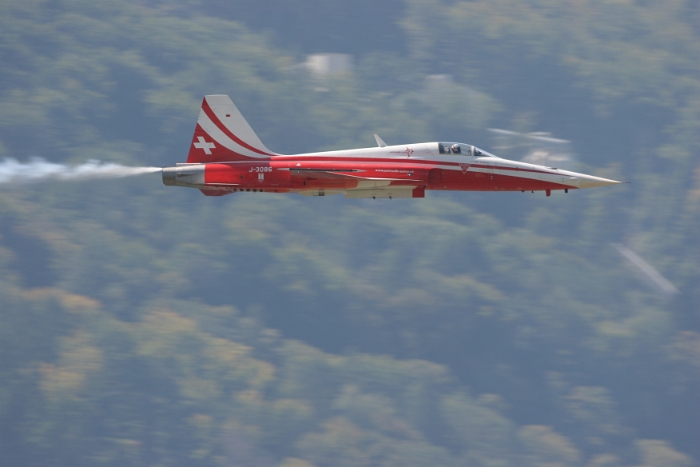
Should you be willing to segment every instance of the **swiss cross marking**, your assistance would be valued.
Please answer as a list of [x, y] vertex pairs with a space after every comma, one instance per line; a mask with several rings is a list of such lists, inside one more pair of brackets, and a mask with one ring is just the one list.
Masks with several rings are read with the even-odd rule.
[[212, 154], [211, 149], [212, 149], [216, 147], [212, 141], [212, 143], [206, 142], [206, 141], [203, 136], [198, 136], [198, 140], [199, 142], [193, 144], [195, 148], [202, 149], [204, 150], [205, 154], [210, 155]]

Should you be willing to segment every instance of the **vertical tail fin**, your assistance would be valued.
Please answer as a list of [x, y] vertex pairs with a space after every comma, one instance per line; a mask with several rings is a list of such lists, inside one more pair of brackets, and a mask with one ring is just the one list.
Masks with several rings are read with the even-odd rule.
[[276, 154], [267, 149], [227, 95], [206, 95], [203, 100], [202, 105], [190, 148], [187, 161], [189, 163], [221, 162], [247, 160], [266, 159]]

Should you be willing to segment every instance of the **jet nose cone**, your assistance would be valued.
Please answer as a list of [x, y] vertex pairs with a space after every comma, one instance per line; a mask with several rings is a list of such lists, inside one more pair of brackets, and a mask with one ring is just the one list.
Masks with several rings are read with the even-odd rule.
[[576, 178], [577, 178], [579, 188], [588, 188], [604, 186], [617, 184], [621, 184], [622, 182], [614, 180], [598, 177], [588, 175], [578, 174]]

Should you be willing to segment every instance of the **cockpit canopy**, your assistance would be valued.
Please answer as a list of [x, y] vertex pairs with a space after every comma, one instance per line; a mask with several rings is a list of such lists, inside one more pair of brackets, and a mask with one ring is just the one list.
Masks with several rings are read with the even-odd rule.
[[462, 143], [446, 142], [439, 142], [438, 145], [438, 149], [440, 154], [448, 154], [463, 155], [477, 157], [493, 157], [493, 155], [474, 146]]

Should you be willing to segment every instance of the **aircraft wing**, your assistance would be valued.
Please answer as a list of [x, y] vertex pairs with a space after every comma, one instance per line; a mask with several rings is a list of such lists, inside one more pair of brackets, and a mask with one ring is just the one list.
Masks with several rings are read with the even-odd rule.
[[413, 186], [403, 185], [401, 186], [385, 186], [369, 188], [361, 188], [349, 190], [345, 193], [345, 198], [371, 198], [375, 199], [380, 198], [424, 198], [425, 188]]
[[410, 181], [421, 182], [423, 180], [411, 178], [373, 177], [365, 176], [360, 174], [364, 170], [350, 169], [352, 170], [344, 169], [290, 169], [290, 171], [293, 175], [310, 177], [310, 178], [334, 180], [346, 180], [350, 179], [354, 180], [383, 181]]

